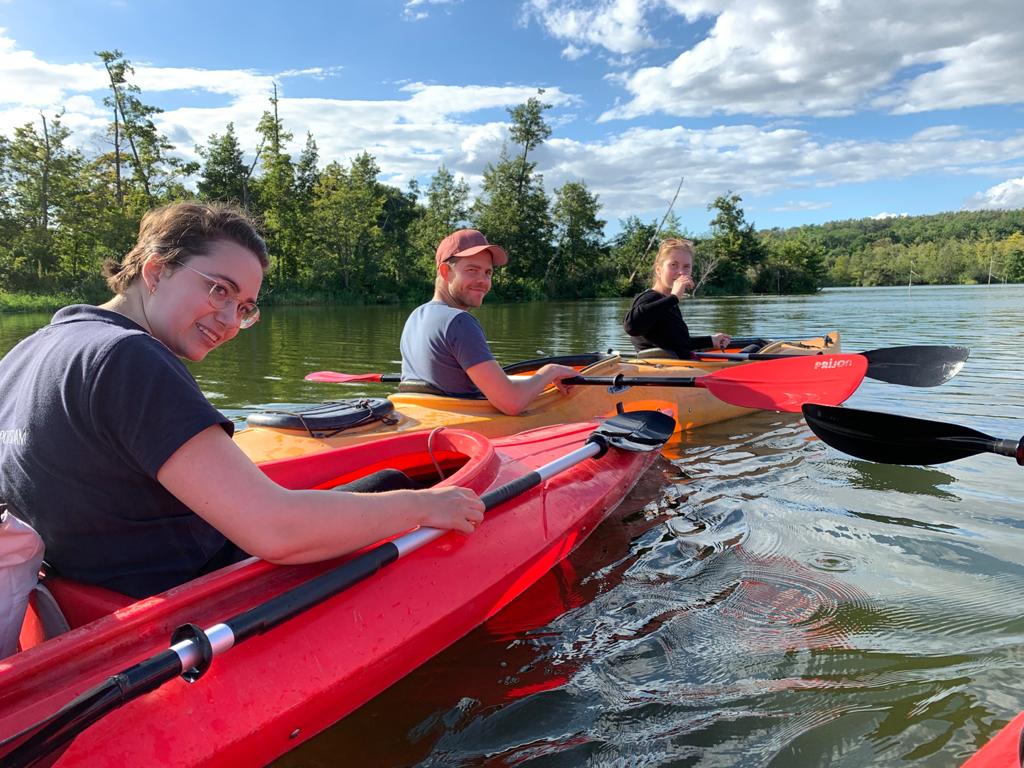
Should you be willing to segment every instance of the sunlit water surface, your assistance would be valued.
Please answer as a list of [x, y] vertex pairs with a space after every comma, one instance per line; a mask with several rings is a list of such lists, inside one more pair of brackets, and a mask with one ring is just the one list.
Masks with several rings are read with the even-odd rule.
[[[614, 515], [567, 561], [501, 614], [328, 731], [278, 761], [279, 766], [956, 766], [1024, 705], [1024, 467], [990, 453], [935, 467], [885, 467], [846, 457], [820, 443], [796, 415], [761, 413], [695, 431], [673, 446]], [[1024, 286], [828, 290], [818, 296], [694, 301], [685, 310], [694, 331], [795, 338], [840, 328], [846, 352], [915, 343], [964, 344], [974, 350], [961, 375], [938, 389], [913, 389], [867, 381], [848, 404], [968, 425], [1003, 438], [1024, 434]], [[308, 370], [397, 370], [397, 340], [409, 307], [270, 308], [261, 323], [193, 369], [208, 398], [238, 420], [252, 407], [343, 396], [337, 389], [301, 381]], [[619, 324], [628, 301], [486, 306], [478, 314], [501, 361], [629, 346]], [[0, 353], [47, 320], [37, 315], [0, 315]], [[384, 387], [370, 386], [343, 394], [387, 394]], [[338, 639], [338, 653], [359, 638]]]

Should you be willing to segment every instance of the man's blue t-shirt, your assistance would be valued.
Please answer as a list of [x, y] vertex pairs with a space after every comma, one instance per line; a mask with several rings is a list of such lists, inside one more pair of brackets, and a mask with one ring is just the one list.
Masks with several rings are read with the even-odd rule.
[[175, 498], [155, 479], [160, 468], [184, 443], [209, 426], [219, 423], [230, 436], [234, 426], [206, 400], [186, 366], [164, 345], [131, 320], [115, 312], [82, 305], [59, 310], [50, 323], [18, 344], [0, 362], [0, 497], [41, 534], [46, 546], [46, 560], [62, 575], [139, 597], [153, 594], [189, 580], [213, 567], [244, 556], [224, 536]]
[[480, 395], [479, 391], [465, 371], [472, 366], [494, 359], [479, 322], [469, 312], [451, 307], [441, 301], [432, 301], [418, 307], [411, 313], [404, 326], [400, 344], [402, 360], [402, 379], [422, 381], [449, 395], [455, 396]]

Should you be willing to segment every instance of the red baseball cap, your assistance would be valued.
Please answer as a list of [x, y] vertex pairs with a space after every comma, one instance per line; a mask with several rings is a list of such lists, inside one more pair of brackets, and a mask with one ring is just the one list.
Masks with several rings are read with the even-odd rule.
[[436, 251], [436, 266], [453, 257], [467, 257], [486, 251], [490, 252], [494, 266], [501, 266], [507, 264], [508, 256], [505, 250], [499, 246], [489, 243], [486, 238], [480, 231], [473, 229], [463, 229], [450, 234], [442, 240]]

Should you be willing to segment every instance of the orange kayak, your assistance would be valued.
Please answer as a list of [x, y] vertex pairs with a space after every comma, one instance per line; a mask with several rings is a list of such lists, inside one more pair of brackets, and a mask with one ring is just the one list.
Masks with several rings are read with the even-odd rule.
[[[297, 409], [293, 412], [261, 412], [249, 416], [246, 429], [236, 432], [235, 441], [255, 462], [291, 457], [372, 441], [390, 435], [434, 430], [443, 427], [464, 427], [494, 438], [528, 429], [612, 415], [620, 403], [628, 410], [657, 410], [675, 417], [678, 430], [689, 430], [751, 413], [750, 409], [723, 402], [703, 388], [645, 386], [612, 391], [605, 387], [575, 386], [565, 395], [553, 387], [540, 394], [526, 410], [517, 416], [504, 415], [485, 400], [446, 397], [432, 394], [397, 393], [385, 398], [338, 400], [317, 410]], [[579, 371], [586, 376], [696, 377], [753, 363], [726, 361], [689, 361], [660, 358], [636, 358], [612, 353]], [[762, 348], [759, 353], [807, 355], [842, 352], [839, 333], [799, 341], [778, 341]], [[339, 392], [338, 385], [326, 385], [332, 395]]]

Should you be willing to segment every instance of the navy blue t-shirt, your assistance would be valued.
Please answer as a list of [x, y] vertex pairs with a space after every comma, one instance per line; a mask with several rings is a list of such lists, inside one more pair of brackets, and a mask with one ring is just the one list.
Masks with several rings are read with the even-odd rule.
[[155, 479], [160, 468], [184, 443], [209, 426], [219, 423], [230, 436], [234, 426], [207, 401], [186, 366], [164, 345], [122, 314], [81, 304], [59, 310], [50, 323], [19, 343], [0, 362], [0, 499], [8, 501], [41, 534], [46, 546], [45, 559], [62, 575], [138, 597], [149, 595], [185, 582], [212, 567], [243, 556], [224, 536], [175, 498]]
[[465, 371], [472, 366], [494, 359], [479, 321], [468, 312], [451, 307], [440, 301], [432, 301], [416, 308], [407, 319], [401, 336], [400, 347], [402, 359], [402, 379], [423, 381], [446, 394], [454, 396], [479, 395], [479, 391]]

